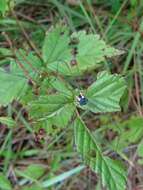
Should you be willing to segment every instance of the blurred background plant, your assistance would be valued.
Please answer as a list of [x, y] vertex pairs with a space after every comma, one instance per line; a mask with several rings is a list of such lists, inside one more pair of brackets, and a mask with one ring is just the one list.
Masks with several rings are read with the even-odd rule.
[[[115, 159], [123, 159], [126, 165], [128, 173], [127, 190], [139, 190], [143, 189], [143, 178], [142, 174], [143, 164], [143, 144], [142, 140], [143, 134], [143, 120], [142, 116], [143, 112], [143, 71], [142, 67], [143, 37], [143, 22], [142, 18], [143, 8], [143, 0], [137, 0], [66, 0], [39, 0], [35, 1], [31, 0], [19, 0], [13, 1], [0, 0], [0, 11], [1, 15], [0, 24], [0, 66], [7, 68], [9, 61], [13, 60], [14, 52], [21, 47], [25, 52], [34, 51], [40, 60], [40, 54], [39, 50], [42, 47], [46, 31], [53, 25], [61, 21], [66, 23], [72, 32], [77, 31], [82, 29], [100, 34], [101, 38], [107, 43], [125, 52], [122, 55], [111, 59], [107, 59], [106, 63], [104, 67], [113, 73], [120, 73], [125, 77], [128, 89], [122, 98], [121, 102], [122, 108], [121, 112], [106, 115], [102, 114], [88, 114], [85, 119], [86, 123], [100, 144], [102, 144], [106, 154]], [[50, 124], [44, 121], [36, 125], [36, 131], [41, 127], [45, 129], [43, 136], [47, 141], [39, 143], [35, 141], [35, 136], [31, 127], [27, 119], [28, 115], [27, 110], [18, 102], [13, 102], [13, 104], [9, 104], [5, 107], [0, 108], [0, 178], [0, 189], [5, 190], [20, 190], [39, 190], [43, 189], [80, 190], [95, 189], [97, 190], [104, 189], [100, 183], [98, 176], [87, 167], [84, 167], [80, 158], [77, 153], [73, 150], [72, 131], [70, 127], [64, 128], [60, 122]], [[78, 82], [86, 86], [91, 79], [90, 76], [87, 76]], [[37, 61], [29, 56], [29, 60]], [[93, 71], [93, 77], [97, 73]], [[114, 149], [116, 153], [110, 152]], [[0, 81], [0, 88], [3, 86]]]

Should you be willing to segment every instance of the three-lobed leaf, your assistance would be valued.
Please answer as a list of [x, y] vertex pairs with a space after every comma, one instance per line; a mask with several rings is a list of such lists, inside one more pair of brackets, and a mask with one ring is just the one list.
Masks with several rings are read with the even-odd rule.
[[[54, 28], [49, 32], [47, 34], [45, 38], [42, 52], [43, 58], [43, 59], [49, 70], [61, 73], [61, 74], [71, 76], [80, 75], [84, 73], [85, 71], [95, 69], [93, 68], [99, 67], [99, 63], [100, 64], [106, 60], [106, 57], [110, 57], [121, 54], [122, 52], [108, 45], [102, 40], [100, 39], [99, 35], [95, 34], [88, 34], [84, 31], [77, 32], [70, 35], [68, 29], [64, 26], [57, 26]], [[72, 54], [75, 47], [77, 50], [76, 56]], [[76, 59], [76, 64], [74, 65], [70, 62], [74, 59]], [[72, 39], [77, 40], [76, 44], [72, 45]]]
[[122, 52], [108, 45], [102, 40], [98, 34], [88, 34], [84, 31], [80, 31], [72, 34], [72, 38], [78, 39], [79, 41], [78, 45], [77, 43], [78, 52], [76, 57], [79, 70], [82, 72], [95, 68], [102, 64], [106, 59], [117, 55], [120, 55]]

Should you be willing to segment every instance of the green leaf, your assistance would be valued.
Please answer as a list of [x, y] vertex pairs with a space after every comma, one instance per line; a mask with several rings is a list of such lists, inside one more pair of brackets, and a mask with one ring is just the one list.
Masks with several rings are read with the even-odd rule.
[[14, 74], [10, 72], [6, 72], [4, 69], [0, 69], [0, 105], [4, 105], [5, 106], [7, 105], [15, 99], [19, 99], [21, 96], [25, 91], [27, 87], [26, 80], [27, 82], [27, 79], [19, 75], [14, 75]]
[[2, 123], [8, 126], [8, 127], [12, 127], [16, 125], [16, 123], [12, 118], [8, 117], [0, 117], [0, 123]]
[[87, 90], [86, 97], [88, 98], [88, 102], [87, 105], [81, 107], [84, 109], [87, 109], [95, 113], [103, 112], [107, 112], [120, 111], [120, 107], [119, 103], [120, 99], [123, 94], [126, 87], [125, 83], [124, 78], [116, 74], [113, 75], [108, 73], [104, 71], [97, 75], [97, 79]]
[[[53, 117], [49, 118], [48, 120], [52, 126], [53, 125], [54, 125], [62, 128], [66, 126], [67, 126], [67, 125], [70, 120], [72, 116], [74, 111], [74, 107], [71, 105], [68, 104], [64, 106], [64, 108]], [[53, 88], [53, 90], [57, 90], [61, 94], [64, 96], [73, 97], [74, 95], [73, 88], [67, 83], [63, 80], [61, 79], [56, 78], [58, 77], [51, 77], [49, 81], [49, 84], [48, 84], [50, 88]]]
[[107, 187], [108, 190], [125, 190], [126, 179], [126, 175], [121, 163], [118, 162], [109, 158], [108, 157], [103, 155], [98, 144], [95, 139], [92, 135], [91, 133], [85, 125], [81, 120], [80, 118], [77, 118], [74, 125], [74, 129], [75, 141], [78, 153], [81, 154], [82, 157], [84, 162], [88, 165], [89, 165], [91, 169], [100, 175], [102, 180], [103, 185]]
[[[19, 62], [15, 62], [15, 60], [12, 60], [7, 70], [11, 70], [9, 71], [5, 71], [4, 69], [0, 69], [0, 105], [4, 105], [5, 106], [7, 105], [15, 99], [18, 99], [22, 97], [22, 96], [26, 91], [28, 87], [28, 81], [31, 77], [34, 80], [36, 80], [41, 68], [42, 64], [40, 60], [31, 52], [29, 54], [25, 54], [27, 53], [23, 50], [22, 49], [18, 50], [17, 50], [16, 54], [18, 61]], [[22, 66], [23, 64], [24, 69], [21, 68], [18, 63], [20, 63]], [[25, 73], [25, 70], [28, 74], [28, 77]]]
[[55, 117], [50, 118], [51, 122], [51, 124], [52, 124], [54, 125], [62, 128], [68, 125], [68, 123], [70, 120], [74, 112], [74, 107], [71, 105], [65, 105], [65, 106], [59, 113], [54, 116]]
[[56, 90], [62, 94], [69, 96], [72, 96], [73, 94], [73, 89], [71, 85], [60, 78], [60, 79], [56, 77], [51, 77], [49, 80], [49, 87], [52, 87]]
[[33, 181], [37, 179], [43, 175], [45, 171], [45, 168], [41, 165], [35, 164], [31, 164], [33, 165], [28, 166], [24, 171], [16, 170], [17, 175], [31, 180]]
[[45, 38], [43, 47], [42, 51], [43, 57], [44, 62], [49, 65], [50, 63], [54, 64], [55, 62], [68, 61], [70, 56], [70, 51], [68, 47], [69, 40], [68, 31], [66, 27], [64, 26], [56, 26], [55, 28], [51, 28], [51, 31], [48, 33], [47, 33]]
[[7, 3], [6, 0], [0, 0], [0, 11], [2, 14], [3, 16], [5, 12], [7, 7]]
[[13, 8], [15, 3], [14, 0], [0, 0], [0, 14], [1, 12], [3, 17], [4, 16], [7, 10], [8, 12], [10, 6], [10, 8]]
[[[85, 31], [79, 31], [81, 32], [73, 33], [70, 37], [69, 34], [68, 29], [62, 26], [56, 26], [56, 28], [54, 28], [46, 35], [43, 47], [43, 57], [44, 61], [47, 66], [48, 70], [61, 73], [61, 74], [69, 76], [79, 75], [83, 74], [86, 70], [91, 70], [101, 65], [100, 63], [105, 61], [106, 57], [110, 57], [121, 54], [122, 52], [105, 44], [105, 42], [104, 41], [100, 39], [99, 35], [95, 34], [88, 34], [87, 35]], [[74, 65], [71, 64], [71, 60], [73, 60], [73, 56], [72, 52], [74, 47], [78, 48], [77, 49], [76, 61], [78, 63]], [[75, 45], [70, 45], [71, 38], [72, 39], [76, 39], [80, 42]]]
[[11, 69], [13, 73], [13, 74], [17, 74], [17, 73], [24, 77], [25, 76], [26, 78], [25, 74], [25, 72], [26, 70], [28, 74], [28, 78], [30, 76], [33, 80], [36, 79], [37, 76], [40, 72], [41, 67], [42, 69], [42, 63], [40, 59], [36, 56], [35, 56], [33, 52], [28, 53], [22, 49], [19, 49], [18, 51], [17, 49], [16, 56], [18, 60], [21, 64], [23, 66], [24, 70], [15, 62], [15, 60], [11, 62]]
[[114, 48], [107, 45], [106, 44], [103, 40], [101, 40], [99, 35], [95, 34], [86, 34], [86, 32], [84, 31], [79, 31], [81, 32], [73, 33], [72, 36], [73, 38], [77, 38], [79, 40], [79, 44], [77, 45], [78, 51], [77, 57], [76, 57], [78, 65], [78, 68], [82, 71], [90, 70], [99, 66], [99, 64], [104, 64], [102, 63], [106, 60], [106, 56], [107, 58], [112, 57], [118, 55], [120, 55], [122, 52]]
[[[58, 133], [57, 132], [57, 131], [61, 131], [61, 128], [63, 128], [67, 127], [72, 123], [73, 119], [74, 112], [75, 108], [73, 105], [67, 104], [68, 105], [64, 105], [63, 108], [58, 111], [52, 115], [48, 117], [48, 116], [37, 118], [39, 119], [38, 122], [37, 122], [35, 127], [38, 128], [44, 128], [46, 131], [46, 133], [51, 135], [52, 134], [54, 138], [54, 134]], [[47, 114], [46, 112], [45, 115]], [[56, 126], [56, 130], [55, 128]]]
[[71, 103], [73, 102], [73, 98], [72, 97], [68, 97], [64, 95], [60, 94], [53, 94], [55, 95], [40, 96], [39, 99], [34, 101], [29, 104], [29, 108], [31, 116], [37, 118], [49, 118], [54, 116], [60, 113], [64, 109], [66, 105]]
[[4, 176], [1, 172], [0, 174], [0, 189], [5, 190], [12, 190], [12, 187], [9, 181], [5, 176], [5, 174]]

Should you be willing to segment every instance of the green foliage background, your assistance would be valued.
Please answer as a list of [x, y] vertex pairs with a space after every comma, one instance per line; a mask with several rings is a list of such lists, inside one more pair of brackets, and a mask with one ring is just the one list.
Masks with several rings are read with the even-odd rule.
[[[0, 49], [0, 122], [1, 131], [0, 150], [1, 163], [0, 174], [0, 188], [4, 190], [20, 189], [24, 190], [63, 189], [94, 189], [123, 190], [130, 187], [134, 188], [142, 186], [142, 178], [137, 176], [130, 181], [130, 176], [139, 171], [134, 169], [135, 165], [142, 168], [142, 92], [142, 30], [143, 24], [141, 14], [143, 7], [142, 2], [135, 1], [105, 1], [76, 1], [38, 0], [35, 4], [32, 0], [12, 1], [0, 0], [0, 10], [1, 14], [0, 25], [0, 41], [2, 45]], [[82, 93], [88, 101], [84, 106], [76, 98]]]

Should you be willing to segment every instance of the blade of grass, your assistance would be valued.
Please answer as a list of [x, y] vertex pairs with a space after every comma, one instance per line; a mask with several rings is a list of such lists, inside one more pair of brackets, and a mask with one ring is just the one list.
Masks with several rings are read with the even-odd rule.
[[65, 19], [67, 20], [69, 25], [72, 30], [74, 30], [74, 24], [73, 24], [70, 12], [71, 12], [71, 9], [66, 6], [67, 5], [62, 5], [61, 3], [56, 0], [54, 0], [50, 1], [50, 2], [55, 5], [58, 9], [60, 14], [63, 18], [67, 18]]
[[46, 188], [56, 184], [57, 183], [61, 182], [66, 179], [70, 177], [75, 174], [79, 173], [86, 167], [83, 165], [81, 165], [77, 167], [61, 174], [62, 175], [59, 175], [51, 179], [44, 181], [42, 184], [43, 187]]
[[120, 8], [115, 15], [113, 19], [105, 31], [104, 35], [105, 37], [110, 30], [117, 19], [121, 12], [124, 7], [128, 1], [129, 0], [125, 0], [122, 4]]
[[8, 144], [7, 144], [5, 157], [4, 164], [4, 172], [5, 174], [8, 170], [9, 165], [12, 159], [13, 154], [12, 156], [11, 152], [12, 154], [12, 146], [11, 148], [12, 144], [12, 129], [9, 133], [8, 140]]
[[125, 62], [123, 70], [123, 74], [125, 74], [129, 66], [131, 60], [133, 56], [135, 50], [139, 42], [141, 35], [142, 30], [143, 32], [143, 20], [142, 18], [141, 23], [139, 29], [140, 30], [136, 32], [134, 36], [134, 40], [133, 40], [131, 48]]
[[[15, 173], [19, 176], [25, 178], [24, 181], [25, 182], [32, 181], [30, 182], [35, 182], [38, 186], [42, 186], [43, 185], [39, 182], [41, 181], [35, 180], [37, 179], [31, 178], [31, 177], [27, 175], [23, 172], [17, 169], [15, 169]], [[20, 184], [23, 184], [23, 180], [21, 180]]]
[[85, 17], [76, 11], [75, 11], [72, 9], [60, 3], [59, 1], [55, 0], [50, 0], [50, 3], [54, 4], [55, 6], [59, 7], [67, 12], [68, 12], [74, 16], [75, 16], [80, 19], [83, 20], [85, 19]]
[[88, 14], [82, 2], [80, 1], [82, 0], [79, 0], [79, 3], [80, 7], [84, 14], [87, 21], [91, 27], [94, 33], [96, 33], [96, 31], [93, 24], [91, 19]]
[[3, 152], [6, 148], [6, 146], [11, 136], [11, 130], [10, 130], [5, 138], [4, 142], [1, 147], [0, 150], [0, 156], [1, 156]]

